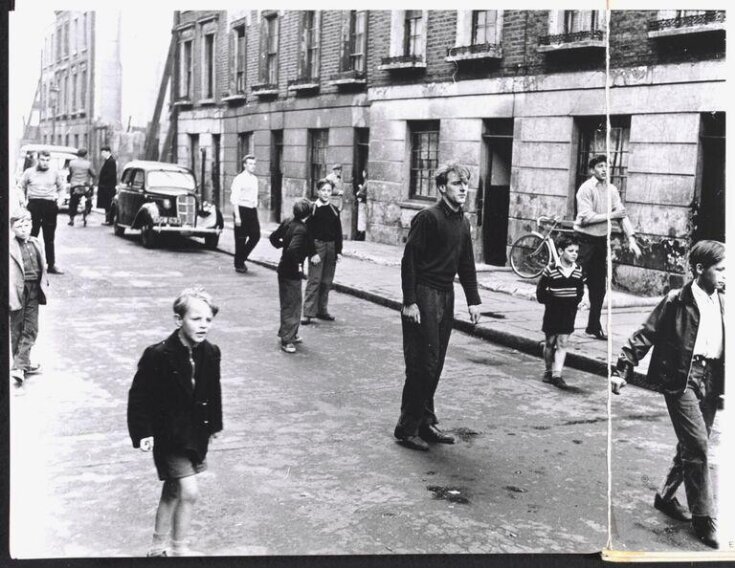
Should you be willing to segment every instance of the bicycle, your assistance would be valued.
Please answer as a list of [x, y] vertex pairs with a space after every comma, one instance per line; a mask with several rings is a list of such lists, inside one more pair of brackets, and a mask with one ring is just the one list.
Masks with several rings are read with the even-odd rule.
[[[70, 217], [73, 219], [72, 211], [75, 215], [78, 211], [82, 214], [83, 226], [87, 227], [87, 216], [91, 213], [92, 205], [92, 200], [94, 192], [94, 186], [88, 184], [71, 187], [69, 192], [74, 196], [69, 205]], [[71, 219], [69, 224], [72, 224]]]
[[[551, 262], [558, 263], [559, 257], [551, 235], [560, 223], [560, 218], [541, 216], [536, 221], [537, 230], [523, 235], [514, 242], [510, 251], [510, 265], [512, 269], [518, 276], [528, 279], [538, 277]], [[549, 227], [543, 228], [544, 223]]]

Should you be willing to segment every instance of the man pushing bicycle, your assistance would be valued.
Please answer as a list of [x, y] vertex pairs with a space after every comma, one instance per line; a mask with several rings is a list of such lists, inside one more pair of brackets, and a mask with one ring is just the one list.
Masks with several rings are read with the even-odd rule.
[[83, 213], [84, 224], [86, 227], [86, 216], [90, 212], [92, 199], [93, 187], [96, 177], [90, 161], [86, 159], [87, 149], [79, 149], [77, 152], [77, 158], [70, 161], [68, 180], [70, 184], [69, 219], [69, 226], [74, 226], [74, 218], [77, 213], [77, 209], [82, 196], [86, 197]]

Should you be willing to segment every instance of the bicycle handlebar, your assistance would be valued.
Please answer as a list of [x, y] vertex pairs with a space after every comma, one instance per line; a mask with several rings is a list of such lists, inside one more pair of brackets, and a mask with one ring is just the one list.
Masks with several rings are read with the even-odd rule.
[[551, 223], [555, 225], [559, 223], [559, 219], [560, 220], [558, 216], [551, 217], [545, 216], [542, 216], [538, 217], [536, 222], [538, 227], [540, 227], [542, 223]]

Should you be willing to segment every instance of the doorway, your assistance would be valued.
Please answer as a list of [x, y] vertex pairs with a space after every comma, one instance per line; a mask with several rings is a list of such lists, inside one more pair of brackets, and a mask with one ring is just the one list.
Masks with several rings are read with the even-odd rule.
[[282, 179], [283, 175], [282, 168], [283, 146], [283, 130], [273, 130], [271, 133], [271, 149], [270, 172], [270, 220], [274, 222], [281, 222], [282, 197]]
[[701, 118], [700, 130], [697, 195], [698, 206], [695, 211], [693, 220], [692, 243], [705, 239], [712, 239], [725, 242], [725, 185], [726, 163], [726, 143], [725, 112], [704, 113]]
[[485, 121], [483, 139], [483, 166], [480, 184], [481, 204], [479, 208], [482, 213], [479, 220], [482, 227], [483, 250], [485, 263], [496, 266], [505, 266], [507, 259], [509, 202], [514, 122], [510, 119], [489, 119]]

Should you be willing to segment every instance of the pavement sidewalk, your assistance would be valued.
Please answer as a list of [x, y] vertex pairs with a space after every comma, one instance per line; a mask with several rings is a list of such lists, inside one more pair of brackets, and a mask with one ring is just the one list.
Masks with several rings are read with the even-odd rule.
[[[544, 334], [540, 331], [544, 307], [535, 300], [535, 282], [519, 278], [510, 269], [478, 264], [478, 278], [483, 309], [481, 322], [474, 327], [470, 322], [461, 286], [456, 282], [455, 329], [534, 355], [542, 356]], [[401, 247], [361, 241], [344, 241], [343, 256], [337, 267], [333, 289], [397, 310], [401, 308], [402, 299], [400, 273]], [[659, 299], [634, 296], [617, 291], [612, 292], [612, 329], [610, 345], [612, 360], [616, 359], [621, 345], [647, 316]], [[586, 295], [577, 314], [576, 333], [571, 336], [566, 365], [584, 371], [607, 376], [608, 343], [588, 337], [583, 332], [588, 314]], [[261, 223], [262, 238], [249, 258], [250, 262], [273, 269], [277, 266], [281, 251], [272, 247], [267, 237], [278, 225], [274, 223]], [[228, 221], [220, 239], [219, 250], [234, 255], [234, 243], [232, 223]], [[638, 367], [634, 383], [646, 387], [644, 375], [648, 364], [648, 356]], [[607, 306], [603, 313], [603, 325], [605, 325]]]

